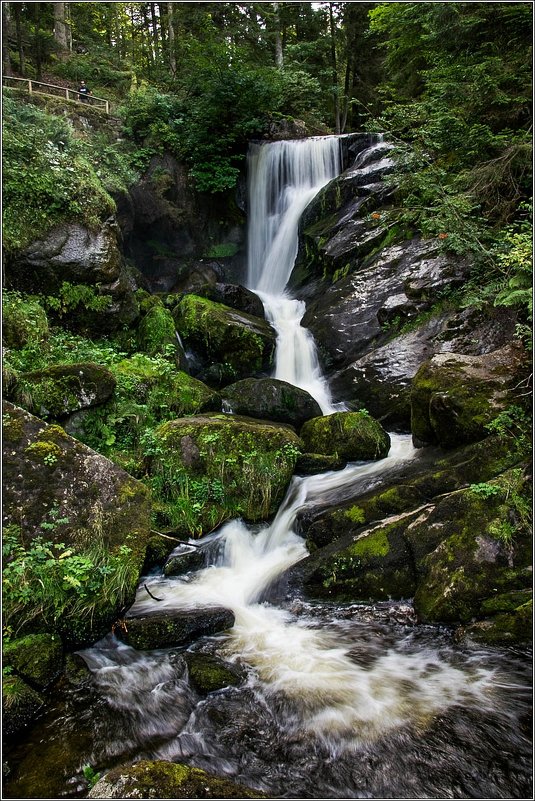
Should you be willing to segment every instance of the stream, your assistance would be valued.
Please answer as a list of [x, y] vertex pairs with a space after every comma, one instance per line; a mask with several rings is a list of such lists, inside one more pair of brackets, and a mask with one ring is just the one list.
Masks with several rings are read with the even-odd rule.
[[[243, 668], [244, 683], [200, 697], [190, 684], [180, 648], [139, 652], [110, 635], [80, 653], [90, 673], [59, 690], [56, 702], [9, 757], [16, 766], [5, 797], [82, 797], [87, 789], [81, 771], [86, 763], [101, 773], [119, 764], [145, 759], [163, 759], [187, 763], [258, 789], [275, 798], [528, 798], [531, 794], [530, 654], [522, 650], [457, 644], [448, 628], [418, 625], [410, 601], [342, 605], [309, 602], [283, 580], [287, 570], [308, 555], [304, 541], [294, 529], [299, 511], [347, 488], [353, 496], [381, 483], [392, 468], [419, 457], [409, 435], [392, 434], [389, 456], [374, 463], [353, 463], [340, 471], [305, 477], [295, 476], [273, 522], [250, 525], [234, 519], [206, 538], [206, 567], [183, 576], [166, 577], [160, 572], [142, 578], [130, 615], [223, 605], [233, 611], [236, 623], [229, 632], [197, 640], [188, 650], [214, 655]], [[310, 391], [326, 415], [342, 407], [334, 405], [320, 367], [313, 339], [299, 324], [305, 307], [285, 290], [297, 251], [297, 222], [310, 199], [341, 170], [338, 138], [318, 137], [313, 139], [252, 145], [249, 160], [250, 226], [247, 286], [258, 294], [277, 333], [276, 377]]]

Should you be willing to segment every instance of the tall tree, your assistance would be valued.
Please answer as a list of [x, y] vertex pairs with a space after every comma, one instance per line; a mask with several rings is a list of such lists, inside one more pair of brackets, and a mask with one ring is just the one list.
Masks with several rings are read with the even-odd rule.
[[275, 60], [278, 68], [283, 68], [283, 50], [281, 30], [281, 22], [279, 10], [279, 2], [273, 2], [275, 29]]
[[4, 75], [11, 75], [12, 70], [10, 57], [9, 40], [11, 23], [10, 16], [10, 4], [5, 1], [2, 5], [2, 70]]
[[174, 13], [173, 9], [174, 3], [168, 1], [167, 6], [168, 38], [169, 46], [169, 64], [171, 73], [173, 77], [176, 76], [177, 68], [176, 53], [175, 46]]
[[338, 135], [341, 131], [340, 110], [338, 75], [336, 47], [336, 33], [333, 9], [333, 3], [329, 1], [329, 20], [330, 36], [331, 58], [332, 80], [333, 103], [334, 109], [335, 131]]
[[54, 10], [54, 36], [57, 46], [62, 50], [68, 50], [68, 45], [67, 27], [66, 18], [66, 2], [53, 2]]

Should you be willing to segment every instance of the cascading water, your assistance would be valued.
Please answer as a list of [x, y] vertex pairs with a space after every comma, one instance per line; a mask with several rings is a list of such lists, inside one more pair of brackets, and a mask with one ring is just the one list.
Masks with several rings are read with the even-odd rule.
[[313, 338], [301, 324], [306, 304], [291, 297], [286, 288], [298, 251], [298, 222], [305, 208], [322, 187], [340, 173], [340, 147], [338, 138], [332, 136], [251, 145], [248, 161], [249, 223], [247, 284], [262, 300], [267, 318], [277, 332], [277, 343], [274, 377], [306, 390], [318, 401], [324, 415], [335, 411], [329, 390], [321, 371]]
[[[414, 625], [410, 604], [345, 605], [311, 604], [275, 591], [279, 577], [308, 554], [303, 540], [295, 530], [299, 512], [345, 490], [353, 496], [381, 483], [387, 472], [416, 457], [409, 436], [393, 434], [389, 457], [371, 464], [353, 464], [338, 472], [294, 479], [272, 525], [248, 526], [236, 519], [208, 537], [207, 568], [180, 577], [148, 576], [142, 579], [131, 615], [217, 605], [232, 609], [236, 623], [228, 633], [198, 641], [190, 649], [219, 656], [243, 666], [247, 681], [200, 699], [192, 686], [179, 648], [140, 653], [110, 636], [81, 654], [91, 671], [91, 685], [74, 690], [50, 719], [47, 732], [31, 749], [40, 756], [30, 779], [32, 788], [43, 786], [42, 797], [78, 796], [85, 786], [78, 778], [84, 762], [100, 770], [141, 759], [166, 759], [191, 764], [262, 790], [271, 797], [308, 798], [520, 797], [529, 783], [531, 750], [524, 715], [529, 702], [529, 664], [492, 650], [456, 648], [447, 632]], [[251, 156], [251, 233], [249, 239], [249, 286], [258, 293], [278, 334], [277, 376], [309, 390], [327, 413], [334, 410], [318, 366], [313, 343], [299, 323], [302, 307], [285, 292], [297, 248], [297, 226], [300, 214], [317, 191], [339, 171], [337, 139], [327, 138], [253, 146]], [[56, 766], [59, 751], [72, 778], [61, 783]], [[42, 764], [49, 748], [52, 778], [43, 778]], [[5, 797], [25, 797], [23, 778]]]

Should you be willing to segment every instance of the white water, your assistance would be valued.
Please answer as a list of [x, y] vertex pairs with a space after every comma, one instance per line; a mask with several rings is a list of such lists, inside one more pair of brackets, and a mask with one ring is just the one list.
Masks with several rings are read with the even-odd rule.
[[303, 478], [295, 476], [285, 500], [272, 524], [256, 532], [239, 520], [230, 521], [219, 532], [225, 548], [216, 564], [186, 579], [152, 577], [148, 586], [152, 593], [163, 600], [156, 604], [144, 588], [140, 588], [129, 615], [137, 616], [156, 611], [225, 606], [235, 613], [235, 622], [224, 648], [227, 654], [253, 667], [268, 696], [282, 696], [293, 708], [292, 725], [296, 731], [309, 731], [335, 748], [361, 743], [407, 723], [423, 724], [440, 711], [468, 697], [479, 705], [489, 703], [486, 693], [492, 676], [489, 670], [474, 670], [469, 673], [451, 665], [435, 651], [428, 648], [412, 654], [389, 648], [369, 667], [358, 666], [349, 656], [350, 647], [327, 629], [318, 629], [312, 621], [295, 618], [291, 613], [261, 602], [266, 590], [282, 573], [308, 555], [304, 542], [293, 530], [298, 512], [305, 506], [324, 499], [329, 492], [344, 486], [352, 486], [412, 457], [414, 450], [409, 436], [392, 435], [393, 445], [388, 458], [370, 464], [350, 465], [341, 471]]
[[[424, 727], [437, 714], [457, 704], [492, 710], [493, 670], [454, 662], [451, 653], [428, 646], [415, 648], [403, 637], [368, 650], [364, 665], [351, 655], [355, 644], [339, 628], [319, 625], [317, 618], [298, 617], [265, 601], [267, 592], [283, 573], [308, 555], [304, 541], [294, 530], [298, 514], [305, 506], [325, 501], [346, 486], [354, 495], [360, 486], [415, 455], [410, 436], [393, 435], [389, 457], [374, 463], [349, 465], [341, 471], [294, 479], [272, 525], [249, 527], [241, 520], [229, 521], [215, 536], [223, 547], [215, 564], [185, 577], [150, 576], [144, 579], [129, 615], [224, 605], [233, 611], [236, 625], [223, 636], [220, 650], [230, 659], [249, 665], [249, 685], [262, 703], [271, 701], [281, 729], [291, 739], [313, 735], [335, 754], [405, 726]], [[278, 333], [277, 376], [309, 390], [326, 412], [333, 411], [328, 390], [318, 368], [314, 345], [299, 323], [304, 308], [284, 293], [297, 248], [297, 223], [304, 208], [317, 191], [339, 170], [336, 139], [325, 138], [303, 142], [285, 142], [254, 147], [250, 158], [252, 231], [249, 241], [249, 286], [259, 294]], [[132, 708], [137, 731], [182, 733], [153, 753], [156, 758], [176, 758], [186, 742], [195, 743], [191, 755], [211, 752], [193, 715], [184, 727], [192, 703], [187, 696], [187, 682], [175, 677], [164, 654], [142, 654], [120, 644], [85, 654], [94, 672], [95, 680], [114, 708]], [[144, 588], [145, 583], [153, 595], [164, 600], [156, 602]]]
[[292, 298], [286, 288], [298, 251], [298, 222], [305, 208], [322, 187], [340, 173], [339, 138], [331, 136], [251, 145], [248, 161], [248, 182], [249, 212], [247, 284], [262, 300], [267, 318], [277, 333], [277, 343], [274, 377], [306, 390], [317, 400], [324, 414], [333, 413], [338, 407], [333, 405], [328, 386], [322, 374], [313, 337], [300, 323], [306, 310], [304, 303]]

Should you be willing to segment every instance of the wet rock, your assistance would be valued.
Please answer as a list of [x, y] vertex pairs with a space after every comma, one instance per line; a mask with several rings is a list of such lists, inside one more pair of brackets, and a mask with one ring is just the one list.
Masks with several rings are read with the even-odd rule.
[[4, 644], [2, 653], [4, 666], [11, 666], [21, 678], [38, 689], [44, 689], [56, 679], [61, 672], [63, 664], [63, 651], [61, 641], [57, 635], [47, 634], [34, 634], [19, 638]]
[[346, 464], [346, 460], [333, 456], [328, 456], [323, 454], [307, 453], [302, 453], [298, 459], [295, 468], [296, 475], [311, 475], [320, 474], [332, 470], [341, 470]]
[[186, 652], [184, 656], [187, 664], [190, 683], [197, 692], [203, 695], [217, 691], [229, 686], [239, 686], [246, 680], [246, 672], [238, 666], [224, 661], [216, 657], [200, 652]]
[[347, 461], [354, 461], [380, 459], [387, 455], [390, 445], [390, 437], [378, 422], [365, 412], [337, 412], [331, 415], [319, 417], [310, 420], [304, 424], [301, 430], [301, 437], [308, 452], [334, 456]]
[[96, 231], [91, 231], [77, 223], [62, 223], [51, 230], [43, 239], [35, 241], [30, 247], [13, 257], [6, 266], [6, 278], [9, 286], [24, 291], [48, 295], [57, 293], [63, 282], [86, 285], [95, 288], [99, 295], [107, 295], [110, 299], [109, 307], [101, 311], [87, 310], [80, 304], [72, 312], [64, 314], [62, 320], [70, 325], [100, 334], [104, 331], [112, 331], [135, 320], [139, 312], [134, 293], [137, 286], [133, 274], [129, 272], [120, 249], [119, 239], [120, 235], [116, 222], [111, 217]]
[[410, 393], [412, 380], [423, 363], [437, 353], [454, 351], [459, 353], [482, 354], [496, 349], [512, 338], [514, 330], [514, 319], [508, 310], [495, 310], [491, 314], [481, 315], [478, 311], [466, 309], [460, 312], [454, 311], [439, 312], [418, 324], [416, 318], [413, 330], [396, 335], [385, 344], [370, 349], [361, 357], [335, 373], [329, 384], [335, 400], [354, 398], [386, 426], [393, 430], [410, 431]]
[[29, 686], [23, 679], [17, 676], [7, 676], [2, 683], [2, 727], [5, 735], [10, 736], [19, 732], [27, 726], [37, 715], [44, 705], [44, 698]]
[[142, 617], [127, 617], [124, 621], [124, 625], [116, 628], [116, 632], [121, 639], [129, 645], [139, 650], [150, 650], [188, 644], [202, 636], [212, 635], [230, 628], [234, 625], [234, 614], [229, 610], [222, 607], [210, 607], [212, 608], [178, 611], [171, 611], [167, 610]]
[[253, 292], [240, 285], [227, 284], [217, 282], [213, 284], [206, 285], [196, 290], [195, 294], [201, 296], [256, 317], [264, 319], [264, 307], [259, 297]]
[[415, 563], [419, 578], [414, 600], [415, 608], [422, 621], [466, 623], [484, 616], [485, 604], [496, 595], [531, 587], [530, 535], [521, 521], [511, 522], [511, 508], [506, 498], [507, 477], [497, 480], [494, 485], [500, 492], [485, 497], [470, 489], [450, 494], [440, 502], [425, 521], [417, 521], [407, 532], [407, 538], [414, 546], [434, 531], [440, 543], [425, 555], [415, 549]]
[[18, 404], [34, 414], [46, 418], [60, 418], [80, 410], [89, 408], [103, 403], [111, 397], [116, 387], [116, 381], [110, 370], [97, 364], [88, 362], [65, 365], [54, 365], [41, 370], [20, 374], [10, 393], [10, 397]]
[[235, 783], [228, 779], [213, 776], [200, 769], [176, 763], [161, 761], [141, 761], [134, 765], [115, 768], [98, 781], [88, 794], [89, 798], [221, 798], [264, 798], [264, 794]]
[[[529, 597], [525, 602], [498, 613], [494, 617], [481, 620], [461, 628], [456, 634], [459, 639], [467, 638], [488, 645], [514, 645], [531, 643], [533, 639], [533, 599]], [[517, 596], [531, 596], [531, 590], [514, 593]], [[483, 606], [488, 606], [490, 602], [486, 602]], [[509, 598], [513, 593], [508, 593]]]
[[266, 321], [228, 307], [194, 295], [186, 295], [174, 309], [173, 314], [178, 331], [186, 347], [192, 349], [207, 364], [219, 363], [226, 366], [225, 384], [231, 383], [232, 377], [236, 380], [250, 376], [268, 368], [272, 361], [275, 347], [275, 332]]
[[[242, 516], [251, 520], [265, 519], [275, 512], [289, 484], [302, 443], [293, 430], [283, 425], [234, 415], [215, 414], [190, 417], [171, 421], [158, 427], [154, 433], [156, 451], [148, 467], [150, 475], [159, 476], [161, 488], [158, 498], [162, 509], [167, 508], [175, 530], [186, 536], [207, 533], [228, 518]], [[191, 503], [184, 504], [185, 491], [188, 487], [195, 490], [203, 502], [193, 507]]]
[[411, 422], [415, 443], [437, 443], [444, 447], [451, 447], [484, 438], [486, 434], [486, 426], [503, 409], [513, 401], [509, 389], [519, 381], [518, 375], [521, 365], [522, 353], [515, 347], [507, 346], [491, 353], [480, 356], [461, 355], [452, 353], [436, 355], [421, 367], [413, 380], [411, 392]]
[[181, 545], [174, 549], [164, 566], [164, 575], [167, 576], [181, 575], [188, 572], [202, 569], [205, 565], [205, 550], [197, 546]]
[[[26, 549], [38, 536], [54, 543], [64, 543], [66, 548], [90, 559], [94, 565], [107, 565], [108, 556], [111, 560], [110, 591], [106, 593], [95, 590], [88, 593], [76, 614], [68, 603], [61, 615], [37, 600], [37, 608], [32, 607], [33, 597], [28, 598], [28, 607], [10, 607], [8, 598], [4, 603], [4, 623], [23, 633], [42, 631], [61, 634], [63, 640], [75, 646], [92, 642], [104, 635], [126, 602], [133, 598], [150, 533], [150, 505], [146, 487], [104, 457], [69, 436], [58, 425], [50, 425], [5, 401], [3, 411], [4, 483], [4, 525], [8, 525]], [[122, 578], [113, 585], [115, 573]]]
[[321, 415], [321, 408], [311, 395], [307, 392], [286, 382], [271, 378], [256, 379], [249, 378], [226, 387], [221, 392], [222, 398], [230, 407], [234, 413], [247, 416], [290, 424], [299, 430], [305, 421]]

